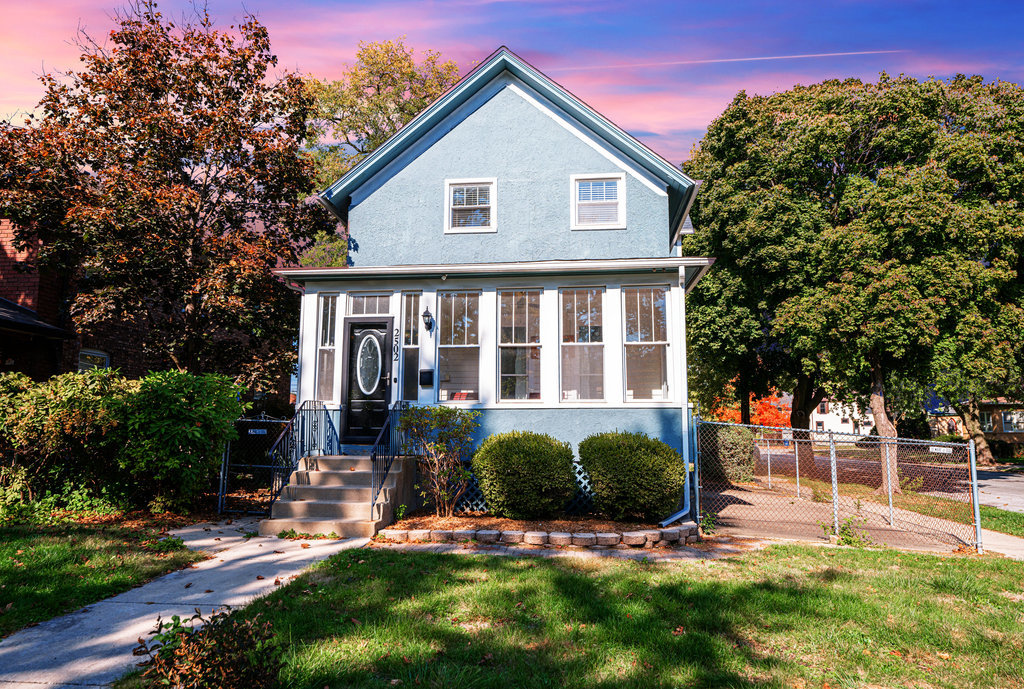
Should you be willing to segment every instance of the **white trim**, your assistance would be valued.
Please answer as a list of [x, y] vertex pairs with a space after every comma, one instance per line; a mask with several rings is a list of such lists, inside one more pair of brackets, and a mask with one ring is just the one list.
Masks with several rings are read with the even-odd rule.
[[[674, 300], [672, 294], [672, 284], [645, 284], [620, 284], [620, 313], [622, 320], [620, 324], [620, 338], [619, 349], [622, 363], [621, 380], [621, 387], [624, 405], [630, 406], [639, 403], [661, 406], [675, 406], [676, 393], [673, 378], [675, 368], [672, 360], [673, 324], [672, 304]], [[625, 291], [629, 289], [656, 289], [661, 287], [665, 292], [665, 340], [653, 340], [646, 344], [664, 345], [666, 349], [665, 358], [665, 398], [660, 400], [654, 399], [629, 399], [627, 385], [627, 363], [626, 352], [628, 346], [637, 346], [644, 343], [627, 343], [625, 330], [626, 320], [626, 312]]]
[[[497, 233], [497, 180], [494, 176], [487, 178], [444, 179], [444, 223], [443, 230], [444, 234], [464, 234]], [[490, 225], [487, 227], [455, 228], [451, 226], [451, 190], [453, 186], [464, 185], [485, 185], [490, 185]]]
[[576, 273], [632, 272], [665, 271], [677, 270], [682, 267], [708, 267], [714, 262], [714, 258], [696, 257], [661, 257], [657, 258], [591, 259], [482, 263], [424, 264], [384, 266], [310, 268], [297, 268], [277, 270], [273, 272], [283, 277], [301, 280], [334, 279], [365, 279], [377, 277], [405, 278], [437, 277], [445, 280], [448, 276], [468, 275], [472, 276], [529, 275], [551, 274], [558, 276], [566, 276]]
[[519, 79], [513, 76], [514, 82], [510, 79], [506, 87], [521, 97], [527, 102], [554, 121], [622, 170], [630, 174], [658, 195], [667, 197], [667, 190], [658, 186], [644, 175], [618, 157], [609, 152], [606, 148], [600, 145], [584, 132], [561, 117], [555, 112], [526, 91], [519, 83]]
[[[556, 316], [558, 328], [557, 339], [557, 400], [559, 404], [572, 407], [579, 406], [606, 406], [608, 398], [608, 381], [607, 361], [608, 357], [606, 315], [606, 297], [609, 287], [602, 285], [592, 285], [586, 286], [568, 285], [557, 288]], [[562, 348], [568, 345], [572, 347], [593, 346], [598, 343], [602, 349], [602, 397], [571, 400], [564, 399], [562, 368]], [[563, 294], [567, 291], [586, 291], [595, 290], [599, 292], [601, 319], [602, 338], [600, 343], [589, 342], [584, 344], [578, 342], [568, 343], [564, 341]]]
[[[570, 176], [570, 229], [576, 231], [611, 230], [623, 230], [627, 229], [626, 210], [626, 194], [625, 173], [610, 173], [608, 174], [575, 174]], [[616, 222], [603, 224], [578, 224], [578, 184], [582, 181], [601, 181], [603, 180], [615, 180], [617, 188], [617, 217]]]
[[[525, 403], [541, 403], [545, 400], [544, 389], [544, 340], [543, 335], [547, 330], [544, 323], [545, 319], [545, 290], [542, 286], [530, 287], [512, 286], [514, 287], [496, 287], [495, 292], [496, 297], [494, 319], [495, 326], [493, 348], [495, 353], [494, 400], [496, 404], [518, 407]], [[535, 348], [540, 349], [540, 370], [539, 374], [540, 394], [539, 399], [505, 399], [501, 397], [501, 348]], [[501, 343], [501, 294], [507, 292], [536, 292], [538, 296], [538, 343]]]

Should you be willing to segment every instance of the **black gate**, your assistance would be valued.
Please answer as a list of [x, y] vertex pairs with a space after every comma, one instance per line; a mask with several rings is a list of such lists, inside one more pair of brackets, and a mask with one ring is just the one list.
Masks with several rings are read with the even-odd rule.
[[221, 470], [218, 511], [233, 513], [268, 514], [275, 494], [275, 467], [269, 452], [288, 425], [288, 420], [262, 416], [255, 418], [241, 418], [234, 423], [239, 438], [227, 444]]

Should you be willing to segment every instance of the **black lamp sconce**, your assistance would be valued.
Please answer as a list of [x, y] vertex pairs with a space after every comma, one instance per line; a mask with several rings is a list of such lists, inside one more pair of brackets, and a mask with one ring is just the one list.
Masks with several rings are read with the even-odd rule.
[[422, 314], [422, 318], [424, 326], [428, 333], [433, 330], [434, 322], [434, 317], [430, 312], [427, 306]]

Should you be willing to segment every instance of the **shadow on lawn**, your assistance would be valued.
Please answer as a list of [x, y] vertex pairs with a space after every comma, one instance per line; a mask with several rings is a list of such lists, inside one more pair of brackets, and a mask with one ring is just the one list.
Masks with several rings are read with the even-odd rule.
[[809, 586], [790, 579], [749, 583], [700, 580], [700, 567], [669, 569], [634, 563], [606, 563], [592, 567], [561, 560], [449, 556], [359, 550], [343, 554], [248, 610], [263, 612], [290, 646], [284, 684], [299, 687], [400, 686], [489, 687], [634, 687], [639, 686], [756, 687], [779, 686], [771, 677], [773, 668], [792, 662], [768, 653], [747, 633], [770, 620], [776, 631], [794, 623], [806, 628], [827, 617], [823, 598], [840, 596], [823, 582]]

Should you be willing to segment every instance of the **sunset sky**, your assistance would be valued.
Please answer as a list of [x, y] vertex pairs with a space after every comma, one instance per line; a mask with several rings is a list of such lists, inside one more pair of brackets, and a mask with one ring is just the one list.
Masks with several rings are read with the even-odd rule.
[[[736, 1], [702, 2], [606, 2], [602, 0], [446, 2], [403, 0], [376, 3], [330, 0], [208, 0], [209, 11], [219, 25], [229, 25], [251, 11], [267, 26], [281, 66], [328, 79], [338, 77], [344, 64], [353, 60], [359, 41], [375, 41], [402, 36], [416, 50], [432, 48], [457, 61], [463, 72], [504, 44], [674, 163], [687, 158], [691, 146], [739, 90], [765, 94], [827, 79], [853, 76], [871, 80], [882, 70], [922, 77], [948, 77], [961, 72], [1017, 82], [1024, 80], [1024, 1], [962, 3], [901, 0]], [[71, 41], [80, 25], [95, 37], [104, 37], [112, 25], [111, 16], [119, 4], [74, 0], [0, 1], [0, 118], [31, 110], [42, 94], [38, 75], [76, 67], [78, 51]], [[165, 14], [176, 18], [192, 4], [178, 1], [160, 3]]]

